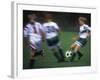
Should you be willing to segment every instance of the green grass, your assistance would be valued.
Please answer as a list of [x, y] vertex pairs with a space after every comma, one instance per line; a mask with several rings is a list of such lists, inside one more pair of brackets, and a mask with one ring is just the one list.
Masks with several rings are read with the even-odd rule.
[[[53, 55], [53, 54], [48, 48], [46, 44], [47, 43], [43, 43], [43, 48], [45, 49], [45, 53], [46, 53], [44, 57], [38, 56], [36, 58], [35, 68], [49, 68], [64, 67], [73, 67], [78, 66], [76, 67], [81, 66], [90, 66], [91, 64], [91, 57], [89, 56], [91, 56], [90, 52], [91, 54], [90, 50], [91, 52], [90, 47], [90, 39], [88, 39], [88, 41], [86, 45], [84, 46], [86, 47], [81, 48], [81, 52], [82, 52], [84, 56], [80, 59], [82, 60], [77, 60], [77, 56], [74, 62], [69, 62], [69, 60], [70, 59], [66, 58], [66, 62], [58, 63], [56, 59]], [[65, 54], [66, 50], [69, 50], [70, 46], [74, 41], [71, 39], [75, 36], [73, 35], [76, 35], [76, 32], [61, 32], [60, 35], [60, 42], [64, 52]], [[29, 58], [29, 50], [28, 46], [26, 47], [25, 48], [26, 43], [24, 41], [24, 45], [23, 48], [24, 46], [23, 53], [23, 68], [26, 69], [28, 68]]]

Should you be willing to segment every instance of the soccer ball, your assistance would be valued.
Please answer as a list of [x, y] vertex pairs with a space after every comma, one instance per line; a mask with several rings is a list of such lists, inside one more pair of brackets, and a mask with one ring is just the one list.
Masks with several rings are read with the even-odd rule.
[[68, 50], [67, 52], [66, 50], [65, 57], [67, 57], [68, 58], [72, 56], [72, 51]]

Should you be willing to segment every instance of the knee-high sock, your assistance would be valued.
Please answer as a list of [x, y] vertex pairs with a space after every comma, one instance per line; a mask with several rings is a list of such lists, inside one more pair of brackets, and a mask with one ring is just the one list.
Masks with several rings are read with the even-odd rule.
[[65, 57], [62, 49], [60, 48], [58, 48], [59, 52], [60, 55], [63, 60]]
[[54, 52], [54, 55], [59, 62], [61, 59], [58, 53], [56, 52]]
[[76, 52], [79, 54], [77, 55], [82, 56], [82, 53], [79, 51]]
[[75, 61], [74, 60], [76, 56], [76, 52], [73, 52], [72, 54], [71, 61]]
[[78, 59], [79, 59], [84, 55], [82, 53], [78, 51], [77, 54], [78, 52]]
[[35, 63], [35, 59], [30, 59], [29, 66], [29, 68], [33, 68]]

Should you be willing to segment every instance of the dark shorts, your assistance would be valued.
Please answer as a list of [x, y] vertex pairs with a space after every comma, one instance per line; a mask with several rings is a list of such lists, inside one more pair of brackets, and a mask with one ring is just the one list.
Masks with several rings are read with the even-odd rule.
[[80, 38], [74, 43], [82, 47], [87, 43], [87, 39], [81, 38]]
[[48, 47], [49, 46], [56, 46], [59, 42], [59, 37], [57, 36], [55, 37], [54, 37], [50, 39], [46, 39]]

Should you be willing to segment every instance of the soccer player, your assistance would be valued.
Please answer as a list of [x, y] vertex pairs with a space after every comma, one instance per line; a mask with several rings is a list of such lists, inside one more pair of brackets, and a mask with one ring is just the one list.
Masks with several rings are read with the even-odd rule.
[[[87, 24], [87, 19], [84, 17], [79, 17], [78, 21], [80, 26], [79, 34], [76, 38], [76, 40], [71, 46], [72, 52], [73, 52], [72, 56], [71, 61], [74, 61], [76, 54], [78, 54], [78, 59], [80, 60], [83, 55], [80, 51], [80, 48], [84, 46], [87, 42], [87, 38], [88, 38], [90, 34], [90, 30], [91, 31], [89, 26]], [[75, 38], [74, 37], [74, 39], [75, 39]]]
[[58, 26], [53, 20], [52, 14], [48, 13], [44, 15], [45, 22], [44, 22], [43, 26], [46, 36], [46, 41], [49, 48], [53, 53], [56, 58], [58, 62], [63, 62], [64, 60], [64, 56], [62, 48], [60, 46], [58, 32], [59, 34], [59, 27]]
[[36, 16], [35, 14], [29, 14], [28, 17], [29, 22], [27, 24], [24, 29], [24, 37], [28, 38], [28, 42], [30, 47], [30, 57], [29, 68], [30, 68], [34, 67], [35, 59], [35, 55], [37, 54], [41, 54], [42, 55], [43, 54], [42, 45], [43, 34], [44, 34], [42, 27], [40, 23], [35, 21], [37, 17]]

